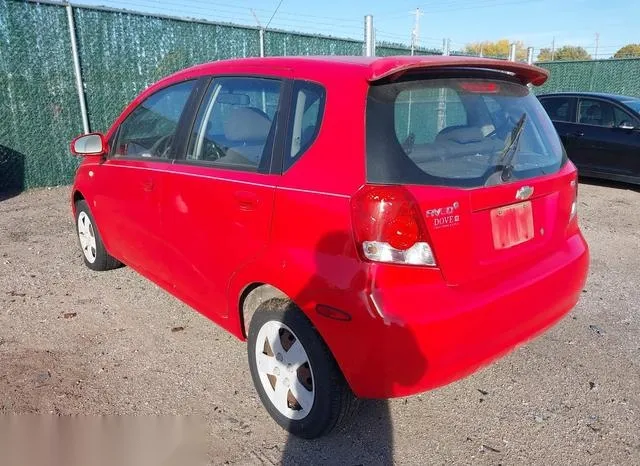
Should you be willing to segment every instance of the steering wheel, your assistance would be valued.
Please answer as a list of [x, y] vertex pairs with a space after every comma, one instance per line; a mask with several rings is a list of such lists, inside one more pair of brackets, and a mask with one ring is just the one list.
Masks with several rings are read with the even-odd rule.
[[171, 147], [172, 141], [173, 143], [174, 134], [169, 134], [162, 137], [155, 142], [150, 149], [149, 153], [154, 157], [166, 158]]
[[224, 157], [226, 153], [215, 141], [205, 138], [202, 149], [202, 154], [201, 158], [204, 160], [210, 160], [214, 161]]

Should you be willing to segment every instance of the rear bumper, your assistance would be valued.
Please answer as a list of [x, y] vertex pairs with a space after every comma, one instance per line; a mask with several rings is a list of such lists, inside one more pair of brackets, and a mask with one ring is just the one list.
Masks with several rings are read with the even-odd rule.
[[343, 356], [350, 360], [350, 354], [336, 356], [354, 393], [362, 398], [385, 398], [415, 394], [452, 382], [469, 374], [537, 335], [555, 323], [571, 310], [576, 303], [586, 280], [589, 260], [588, 246], [578, 232], [568, 240], [563, 249], [547, 257], [523, 272], [494, 281], [456, 287], [450, 287], [443, 284], [403, 284], [397, 280], [387, 286], [384, 273], [380, 274], [373, 297], [377, 325], [369, 325], [365, 335], [358, 335], [359, 349], [352, 349], [352, 363], [345, 363]]

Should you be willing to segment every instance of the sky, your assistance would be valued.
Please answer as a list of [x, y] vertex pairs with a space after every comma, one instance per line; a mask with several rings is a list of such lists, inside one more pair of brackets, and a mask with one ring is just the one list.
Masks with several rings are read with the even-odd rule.
[[272, 28], [343, 37], [363, 39], [363, 15], [373, 14], [377, 41], [409, 43], [415, 20], [415, 9], [420, 8], [419, 33], [419, 46], [441, 49], [443, 37], [450, 39], [452, 50], [462, 50], [466, 43], [502, 39], [518, 41], [535, 48], [537, 54], [542, 47], [551, 47], [555, 37], [555, 46], [574, 45], [584, 46], [593, 57], [596, 52], [596, 35], [599, 35], [597, 57], [609, 57], [625, 44], [640, 43], [640, 30], [636, 21], [640, 18], [640, 2], [625, 0], [451, 0], [447, 1], [393, 0], [387, 2], [358, 0], [98, 0], [78, 0], [77, 4], [91, 4], [178, 16], [249, 25], [256, 25], [257, 21]]

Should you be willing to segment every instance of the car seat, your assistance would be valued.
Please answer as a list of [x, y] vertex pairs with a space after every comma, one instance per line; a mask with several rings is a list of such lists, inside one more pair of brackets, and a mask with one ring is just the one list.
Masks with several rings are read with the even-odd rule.
[[271, 121], [265, 113], [258, 109], [253, 107], [235, 107], [230, 112], [229, 116], [223, 123], [224, 136], [230, 145], [226, 155], [218, 160], [222, 163], [258, 166], [262, 156], [267, 140], [271, 126]]
[[602, 126], [603, 123], [602, 118], [602, 110], [600, 104], [593, 104], [586, 109], [585, 115], [581, 118], [580, 122], [584, 124], [588, 124], [593, 125]]

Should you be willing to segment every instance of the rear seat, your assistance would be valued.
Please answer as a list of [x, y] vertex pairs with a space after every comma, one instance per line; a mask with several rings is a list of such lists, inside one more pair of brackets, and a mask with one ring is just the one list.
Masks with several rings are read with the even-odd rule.
[[504, 142], [499, 139], [493, 138], [486, 138], [481, 127], [454, 127], [446, 128], [437, 135], [433, 143], [421, 144], [416, 144], [409, 156], [415, 163], [419, 164], [431, 161], [443, 160], [478, 154], [488, 154], [493, 153], [502, 149]]

